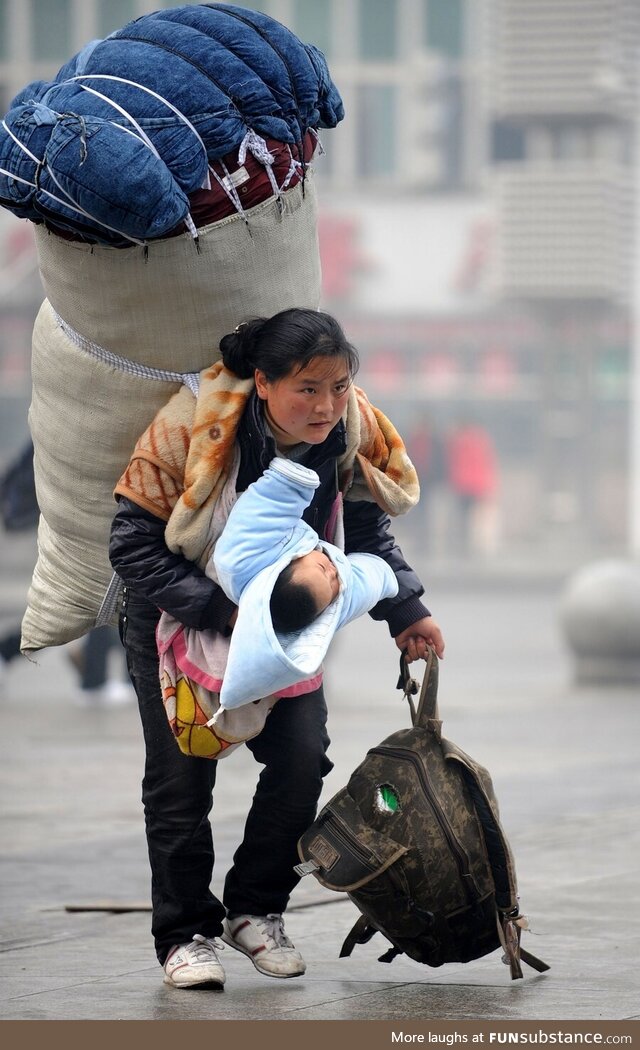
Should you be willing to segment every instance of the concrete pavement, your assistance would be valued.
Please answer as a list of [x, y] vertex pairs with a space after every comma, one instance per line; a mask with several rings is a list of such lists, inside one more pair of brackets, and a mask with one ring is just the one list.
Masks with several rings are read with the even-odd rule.
[[[636, 689], [581, 689], [572, 684], [571, 665], [559, 639], [556, 616], [560, 581], [540, 581], [530, 572], [526, 582], [502, 578], [500, 587], [442, 579], [428, 591], [431, 604], [447, 635], [447, 654], [441, 670], [440, 705], [445, 734], [490, 768], [516, 858], [523, 909], [530, 916], [532, 931], [523, 942], [553, 967], [544, 976], [525, 969], [525, 980], [512, 983], [498, 953], [473, 963], [432, 970], [399, 956], [390, 966], [376, 961], [387, 945], [381, 936], [339, 961], [340, 944], [358, 914], [352, 904], [306, 877], [294, 893], [286, 927], [309, 964], [305, 978], [280, 982], [259, 975], [246, 958], [228, 948], [221, 955], [228, 979], [225, 993], [180, 991], [163, 986], [149, 935], [148, 875], [139, 786], [142, 752], [137, 712], [133, 708], [86, 710], [71, 703], [73, 676], [62, 650], [45, 651], [35, 667], [22, 660], [5, 677], [0, 715], [0, 772], [3, 850], [0, 915], [2, 929], [0, 1013], [1, 1019], [148, 1020], [352, 1020], [495, 1019], [640, 1020], [639, 943], [640, 788], [638, 769], [640, 705]], [[395, 687], [398, 660], [384, 627], [366, 618], [340, 633], [326, 674], [334, 768], [326, 784], [326, 798], [339, 789], [367, 749], [410, 720]], [[240, 750], [222, 763], [215, 797], [217, 862], [214, 886], [217, 892], [239, 837], [258, 771], [249, 753]], [[0, 605], [5, 626], [20, 595], [19, 578]]]

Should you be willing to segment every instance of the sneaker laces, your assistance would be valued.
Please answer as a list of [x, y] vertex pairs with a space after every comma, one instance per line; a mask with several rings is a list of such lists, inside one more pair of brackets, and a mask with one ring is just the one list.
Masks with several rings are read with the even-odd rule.
[[195, 957], [195, 962], [200, 963], [210, 961], [212, 954], [217, 959], [216, 952], [224, 949], [225, 945], [216, 938], [208, 938], [200, 934], [195, 934], [191, 943], [186, 947], [189, 954]]
[[295, 949], [295, 947], [285, 932], [283, 916], [279, 914], [269, 914], [264, 917], [256, 917], [254, 920], [260, 930], [270, 943], [268, 948]]

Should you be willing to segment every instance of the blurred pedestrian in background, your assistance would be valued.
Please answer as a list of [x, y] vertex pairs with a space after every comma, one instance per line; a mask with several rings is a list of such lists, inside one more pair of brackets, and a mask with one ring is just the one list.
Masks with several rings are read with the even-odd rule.
[[95, 705], [113, 706], [134, 703], [136, 699], [135, 692], [128, 678], [125, 656], [117, 627], [106, 625], [91, 630], [80, 642], [68, 646], [67, 654], [80, 679], [79, 684], [74, 693], [75, 702], [91, 707]]
[[446, 446], [447, 477], [449, 490], [452, 501], [452, 522], [449, 532], [455, 555], [485, 556], [495, 553], [498, 545], [499, 531], [497, 499], [498, 485], [498, 465], [494, 445], [488, 431], [470, 416], [459, 421], [448, 436]]
[[[80, 679], [74, 694], [75, 701], [90, 706], [95, 704], [118, 705], [135, 701], [135, 693], [129, 681], [125, 681], [126, 669], [124, 654], [116, 627], [104, 626], [91, 631], [81, 642], [68, 649], [69, 659]], [[0, 480], [0, 513], [5, 531], [10, 534], [23, 532], [37, 527], [39, 515], [33, 468], [33, 445], [30, 438], [5, 470]], [[0, 636], [0, 675], [4, 676], [10, 663], [20, 655], [21, 631], [19, 624], [15, 624]], [[120, 673], [110, 673], [110, 654], [116, 651], [120, 653]]]

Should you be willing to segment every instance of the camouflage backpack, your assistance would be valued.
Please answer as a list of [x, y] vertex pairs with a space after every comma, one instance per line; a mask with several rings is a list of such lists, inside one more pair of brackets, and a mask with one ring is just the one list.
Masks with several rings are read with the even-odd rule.
[[430, 966], [474, 960], [501, 947], [513, 979], [522, 977], [521, 960], [540, 972], [550, 968], [519, 945], [526, 918], [520, 914], [512, 853], [499, 820], [497, 803], [489, 773], [454, 744], [442, 737], [437, 708], [438, 660], [432, 652], [427, 662], [417, 713], [411, 696], [420, 688], [410, 675], [403, 655], [398, 688], [402, 688], [411, 708], [413, 727], [396, 732], [368, 752], [343, 789], [332, 798], [298, 842], [299, 874], [312, 873], [323, 886], [347, 893], [362, 914], [342, 945], [341, 958], [380, 931], [393, 945], [379, 960], [389, 963], [399, 953]]

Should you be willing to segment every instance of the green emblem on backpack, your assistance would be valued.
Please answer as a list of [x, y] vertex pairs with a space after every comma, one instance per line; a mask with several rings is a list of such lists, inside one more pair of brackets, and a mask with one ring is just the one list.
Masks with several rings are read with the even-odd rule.
[[378, 812], [386, 814], [394, 814], [400, 809], [400, 800], [394, 788], [389, 784], [382, 784], [376, 788], [375, 802], [375, 806]]

